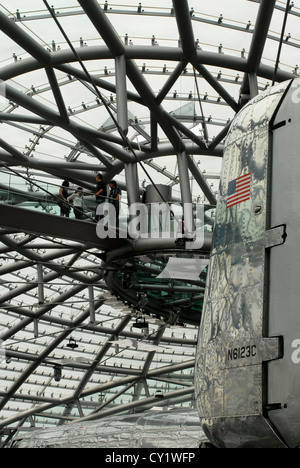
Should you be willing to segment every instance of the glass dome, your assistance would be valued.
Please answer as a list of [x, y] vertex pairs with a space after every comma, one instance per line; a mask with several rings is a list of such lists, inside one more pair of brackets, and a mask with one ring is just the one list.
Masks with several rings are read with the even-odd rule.
[[[249, 100], [274, 83], [292, 79], [298, 74], [300, 0], [288, 3], [270, 0], [240, 0], [200, 2], [200, 7], [187, 0], [136, 1], [56, 0], [53, 5], [41, 0], [2, 0], [0, 7], [0, 129], [0, 198], [1, 350], [0, 422], [4, 446], [14, 432], [86, 419], [151, 408], [156, 400], [160, 405], [193, 408], [193, 368], [205, 283], [206, 266], [194, 280], [185, 277], [159, 278], [170, 259], [209, 260], [210, 245], [225, 139], [232, 119]], [[114, 178], [122, 191], [120, 223], [128, 220], [128, 206], [140, 202], [149, 187], [169, 187], [171, 195], [167, 205], [181, 207], [183, 203], [205, 206], [205, 246], [197, 253], [183, 253], [174, 242], [141, 243], [117, 238], [99, 242], [94, 224], [96, 175], [100, 171], [107, 185]], [[63, 179], [70, 181], [70, 191], [82, 186], [87, 207], [85, 221], [60, 218], [58, 198]]]

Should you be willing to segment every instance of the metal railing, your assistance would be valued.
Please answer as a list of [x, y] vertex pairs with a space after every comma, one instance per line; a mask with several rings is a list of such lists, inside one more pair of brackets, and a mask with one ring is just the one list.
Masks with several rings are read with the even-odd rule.
[[[31, 210], [36, 210], [57, 216], [66, 216], [74, 219], [80, 212], [80, 219], [89, 222], [99, 222], [96, 214], [98, 203], [94, 192], [83, 188], [83, 209], [76, 207], [71, 203], [61, 198], [60, 191], [62, 184], [48, 181], [19, 173], [13, 169], [0, 171], [0, 204], [12, 205]], [[130, 233], [130, 229], [140, 221], [143, 226], [139, 226], [139, 234], [150, 234], [154, 237], [163, 237], [170, 236], [175, 238], [184, 233], [185, 225], [184, 219], [185, 215], [185, 210], [182, 204], [177, 202], [171, 203], [137, 204], [129, 206], [127, 202], [121, 200], [117, 223], [118, 229]], [[194, 203], [190, 211], [194, 221], [195, 230], [202, 230], [209, 233], [213, 230], [214, 222], [215, 206]], [[101, 222], [108, 227], [113, 224], [108, 214], [110, 202], [114, 200], [104, 197], [103, 209], [105, 213]], [[78, 191], [78, 186], [72, 185], [63, 188], [67, 191], [69, 197]]]

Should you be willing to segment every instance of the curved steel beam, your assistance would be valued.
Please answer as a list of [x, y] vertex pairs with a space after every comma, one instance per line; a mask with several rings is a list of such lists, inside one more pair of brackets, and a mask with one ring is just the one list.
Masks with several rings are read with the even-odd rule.
[[[258, 74], [259, 72], [262, 57], [269, 30], [275, 7], [276, 0], [261, 0], [254, 31], [253, 34], [250, 48], [247, 63], [247, 74], [252, 74], [250, 73]], [[245, 75], [241, 89], [241, 95], [246, 94], [250, 94], [250, 84], [248, 75]]]
[[[125, 46], [125, 55], [127, 59], [156, 60], [167, 60], [181, 63], [183, 51], [179, 48], [165, 47], [158, 47], [136, 46]], [[196, 61], [203, 65], [214, 66], [246, 73], [248, 70], [246, 59], [229, 55], [197, 50], [196, 55]], [[4, 81], [43, 68], [43, 67], [35, 58], [27, 58], [0, 69], [0, 78]], [[98, 60], [111, 59], [114, 57], [106, 46], [92, 46], [90, 47], [76, 49], [82, 60]], [[67, 63], [74, 63], [78, 60], [70, 50], [62, 50], [51, 53], [51, 64], [55, 69]], [[268, 79], [273, 78], [274, 68], [266, 65], [260, 64], [257, 72], [258, 76]], [[293, 78], [295, 74], [282, 70], [278, 70], [278, 81], [284, 81]]]
[[28, 34], [19, 27], [14, 21], [7, 17], [4, 13], [0, 11], [0, 28], [4, 34], [5, 34], [18, 44], [22, 49], [26, 51], [40, 63], [43, 67], [49, 65], [51, 61], [51, 54]]
[[[100, 148], [117, 158], [125, 162], [129, 163], [134, 161], [134, 158], [126, 151], [121, 148], [120, 145], [95, 137], [95, 135], [91, 136], [91, 131], [87, 128], [83, 128], [79, 125], [72, 122], [66, 123], [62, 120], [60, 114], [45, 106], [13, 88], [12, 86], [6, 84], [6, 95], [8, 99], [10, 99], [26, 109], [40, 116], [53, 124], [65, 129], [74, 135], [75, 137], [84, 142], [87, 138], [88, 133], [90, 136], [88, 141], [94, 144], [95, 146]], [[101, 162], [105, 164], [105, 158], [101, 158]]]
[[239, 105], [223, 86], [220, 83], [202, 64], [197, 61], [196, 61], [192, 63], [195, 68], [200, 74], [215, 90], [227, 103], [236, 113], [239, 109]]
[[170, 123], [166, 120], [165, 116], [165, 112], [161, 105], [158, 104], [154, 95], [148, 83], [144, 78], [136, 64], [132, 61], [127, 61], [127, 73], [128, 77], [138, 92], [142, 97], [145, 103], [149, 108], [157, 121], [167, 136], [174, 148], [175, 153], [177, 153], [184, 149], [184, 145], [183, 141]]
[[183, 52], [186, 58], [192, 59], [196, 51], [196, 46], [193, 28], [192, 25], [190, 10], [187, 0], [172, 0], [173, 5], [175, 14]]
[[[142, 255], [143, 253], [159, 251], [177, 251], [178, 247], [175, 239], [167, 239], [162, 238], [158, 239], [138, 239], [134, 241], [132, 245], [120, 246], [114, 250], [112, 250], [103, 256], [103, 260], [108, 264], [112, 263], [120, 259], [124, 259], [132, 257], [135, 255]], [[212, 235], [208, 233], [205, 233], [204, 238], [204, 244], [201, 250], [204, 252], [210, 252], [211, 249]]]
[[96, 0], [89, 0], [88, 2], [85, 0], [78, 0], [78, 2], [81, 6], [100, 35], [109, 48], [112, 53], [115, 57], [125, 55], [125, 46], [124, 46], [108, 18]]

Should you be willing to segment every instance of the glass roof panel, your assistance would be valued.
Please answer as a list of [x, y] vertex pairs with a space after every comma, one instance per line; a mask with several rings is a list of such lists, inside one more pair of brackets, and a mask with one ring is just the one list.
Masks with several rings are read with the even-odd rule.
[[[200, 2], [199, 6], [185, 0], [180, 3], [181, 13], [176, 12], [177, 1], [144, 2], [121, 0], [88, 3], [99, 7], [99, 30], [105, 23], [109, 33], [99, 34], [87, 5], [75, 0], [56, 0], [52, 2], [56, 19], [68, 37], [68, 42], [42, 0], [0, 0], [0, 81], [2, 93], [0, 103], [0, 206], [2, 225], [0, 232], [0, 266], [1, 284], [0, 335], [7, 357], [0, 365], [0, 424], [9, 434], [13, 427], [24, 428], [68, 422], [97, 413], [103, 415], [133, 410], [156, 394], [163, 393], [170, 405], [176, 389], [175, 405], [193, 406], [193, 373], [198, 326], [201, 316], [206, 270], [195, 280], [166, 281], [157, 278], [171, 257], [187, 258], [178, 249], [146, 247], [147, 241], [135, 253], [132, 244], [116, 239], [114, 244], [95, 244], [95, 175], [101, 171], [106, 183], [115, 178], [123, 193], [120, 223], [126, 227], [129, 203], [134, 199], [141, 201], [147, 186], [160, 184], [172, 188], [172, 203], [180, 203], [187, 199], [185, 188], [190, 185], [189, 201], [206, 205], [205, 235], [211, 235], [222, 163], [223, 146], [231, 120], [247, 101], [272, 83], [281, 35], [286, 3], [251, 0], [239, 0]], [[295, 0], [288, 14], [276, 81], [291, 79], [298, 74], [300, 0]], [[82, 185], [88, 212], [79, 235], [73, 212], [70, 220], [61, 219], [57, 197], [64, 179], [71, 181], [70, 194]], [[126, 108], [128, 117], [128, 133], [120, 131], [121, 111]], [[126, 58], [126, 76], [121, 70], [115, 55]], [[184, 171], [180, 158], [184, 152], [188, 166]], [[200, 257], [209, 258], [210, 244]], [[114, 54], [114, 46], [124, 50], [124, 54]], [[126, 96], [118, 88], [126, 85]], [[270, 13], [270, 24], [263, 22]], [[138, 328], [145, 321], [149, 327]], [[187, 402], [186, 389], [191, 391]], [[260, 8], [266, 9], [262, 18]]]

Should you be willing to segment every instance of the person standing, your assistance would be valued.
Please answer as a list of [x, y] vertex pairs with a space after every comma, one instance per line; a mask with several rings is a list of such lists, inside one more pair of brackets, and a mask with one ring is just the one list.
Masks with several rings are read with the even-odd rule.
[[76, 220], [77, 219], [82, 220], [84, 216], [84, 209], [87, 209], [87, 205], [86, 207], [83, 196], [83, 189], [82, 187], [78, 187], [77, 192], [72, 195], [68, 198], [68, 202], [72, 202], [73, 204], [73, 208]]
[[98, 221], [101, 219], [101, 216], [97, 214], [98, 207], [106, 201], [107, 193], [107, 187], [104, 181], [103, 180], [103, 176], [99, 173], [96, 177], [96, 213], [95, 220]]
[[119, 223], [120, 205], [121, 197], [122, 193], [116, 182], [114, 180], [110, 182], [109, 187], [110, 185], [109, 203], [110, 203], [114, 206], [116, 215], [116, 227], [119, 227]]
[[59, 192], [59, 196], [61, 200], [59, 204], [60, 210], [60, 216], [69, 218], [70, 212], [70, 208], [68, 204], [68, 195], [69, 197], [68, 189], [70, 185], [69, 181], [65, 180], [62, 184], [62, 185]]

